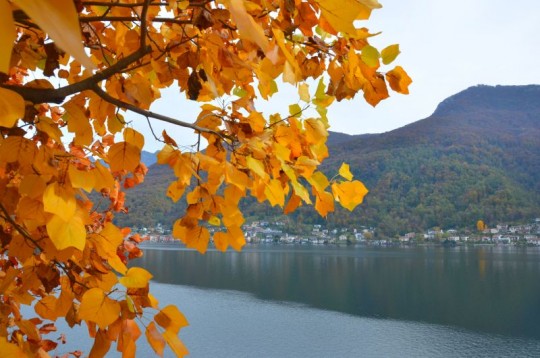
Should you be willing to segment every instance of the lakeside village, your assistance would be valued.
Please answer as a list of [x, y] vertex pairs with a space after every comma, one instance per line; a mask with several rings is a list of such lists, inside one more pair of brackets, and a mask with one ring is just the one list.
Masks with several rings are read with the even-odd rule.
[[[379, 246], [431, 244], [440, 244], [452, 246], [458, 245], [473, 244], [509, 245], [522, 246], [540, 246], [540, 217], [529, 223], [517, 225], [499, 224], [492, 228], [487, 228], [481, 232], [464, 229], [459, 230], [455, 229], [443, 230], [439, 228], [433, 228], [421, 233], [410, 233], [392, 238], [378, 238], [373, 228], [361, 227], [354, 229], [327, 229], [320, 225], [311, 225], [303, 229], [304, 233], [300, 234], [287, 232], [285, 223], [281, 221], [255, 221], [243, 226], [247, 244], [310, 244], [314, 245], [335, 244], [341, 245], [354, 244], [361, 244]], [[148, 240], [144, 244], [163, 243], [180, 243], [172, 237], [170, 229], [164, 228], [160, 223], [153, 228], [132, 228], [132, 232], [147, 236]], [[214, 228], [208, 228], [211, 232], [219, 230]]]

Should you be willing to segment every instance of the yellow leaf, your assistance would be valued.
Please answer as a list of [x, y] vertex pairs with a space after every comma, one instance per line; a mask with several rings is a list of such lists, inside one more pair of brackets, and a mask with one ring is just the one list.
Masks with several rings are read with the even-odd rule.
[[75, 134], [75, 144], [83, 146], [90, 145], [93, 139], [93, 131], [88, 118], [85, 113], [85, 109], [79, 104], [74, 100], [73, 100], [63, 105], [66, 112], [64, 116], [68, 124], [68, 131]]
[[146, 328], [145, 335], [149, 344], [152, 348], [159, 356], [163, 356], [163, 351], [166, 343], [163, 337], [159, 331], [158, 331], [156, 326], [154, 322], [150, 322]]
[[395, 68], [387, 73], [386, 76], [391, 88], [395, 91], [399, 93], [405, 94], [409, 94], [408, 86], [412, 83], [412, 80], [401, 66], [396, 66]]
[[120, 305], [117, 301], [113, 300], [106, 296], [104, 291], [99, 288], [91, 288], [83, 295], [79, 309], [79, 317], [83, 320], [96, 323], [101, 329], [105, 329], [109, 325], [118, 319], [121, 309]]
[[[25, 106], [24, 99], [17, 93], [8, 89], [0, 88], [0, 127], [4, 127], [11, 128], [16, 124], [18, 120], [24, 117], [25, 110]], [[2, 4], [4, 0], [0, 0], [0, 4]], [[2, 53], [6, 51], [5, 49], [2, 49]], [[0, 15], [2, 10], [0, 8]], [[0, 25], [1, 28], [1, 22]]]
[[189, 352], [185, 346], [180, 340], [177, 336], [169, 331], [164, 331], [163, 336], [167, 343], [170, 347], [177, 357], [182, 357], [189, 354]]
[[144, 288], [148, 285], [148, 281], [153, 277], [148, 271], [142, 268], [136, 267], [130, 267], [124, 277], [119, 278], [119, 282], [127, 288]]
[[98, 191], [100, 191], [103, 189], [112, 189], [115, 185], [115, 181], [110, 171], [99, 162], [95, 162], [95, 174], [94, 172], [95, 179], [95, 184], [94, 188]]
[[366, 188], [362, 182], [356, 180], [351, 182], [336, 183], [332, 184], [332, 191], [337, 200], [342, 206], [350, 211], [354, 210], [355, 207], [363, 202], [363, 199], [368, 192], [367, 188]]
[[133, 171], [139, 165], [140, 161], [141, 152], [139, 148], [133, 144], [126, 142], [119, 142], [111, 146], [108, 153], [109, 163], [112, 171], [122, 171], [120, 170]]
[[298, 90], [299, 95], [301, 100], [305, 102], [309, 102], [310, 101], [309, 86], [307, 83], [303, 83], [299, 85]]
[[215, 216], [212, 216], [212, 218], [211, 216], [209, 220], [208, 218], [208, 223], [211, 225], [216, 226], [220, 226], [221, 224], [221, 222], [219, 218]]
[[260, 177], [264, 179], [268, 177], [268, 175], [265, 170], [264, 165], [260, 160], [255, 159], [251, 156], [246, 157], [246, 163], [248, 168], [254, 173], [258, 175]]
[[96, 68], [85, 52], [82, 40], [79, 22], [78, 13], [72, 0], [49, 0], [45, 1], [25, 0], [12, 0], [18, 6], [42, 29], [53, 39], [56, 44], [84, 66], [90, 69]]
[[284, 205], [285, 197], [284, 190], [282, 186], [280, 181], [276, 179], [272, 179], [266, 186], [264, 192], [269, 202], [273, 206], [278, 205], [282, 208]]
[[82, 188], [87, 192], [91, 192], [95, 186], [96, 178], [94, 174], [94, 170], [87, 171], [77, 170], [72, 164], [68, 168], [68, 173], [71, 183], [74, 188]]
[[[15, 25], [13, 21], [12, 14], [12, 10], [10, 5], [8, 1], [4, 0], [0, 0], [0, 47], [3, 51], [0, 51], [0, 72], [8, 73], [10, 68], [10, 64], [12, 49], [15, 40], [17, 35], [16, 34]], [[0, 94], [0, 100], [4, 96]], [[4, 105], [0, 105], [0, 111], [3, 106]], [[2, 125], [0, 119], [0, 125]]]
[[339, 170], [339, 174], [344, 178], [350, 181], [351, 180], [353, 179], [353, 175], [350, 171], [350, 168], [348, 164], [344, 163], [343, 163], [340, 168]]
[[2, 352], [2, 356], [6, 358], [15, 358], [27, 356], [21, 348], [15, 344], [11, 343], [7, 341], [6, 337], [2, 336], [0, 336], [0, 352]]
[[304, 122], [306, 136], [306, 140], [311, 144], [315, 144], [325, 142], [328, 135], [328, 133], [322, 121], [313, 119], [309, 119]]
[[354, 20], [364, 20], [370, 17], [372, 9], [375, 9], [383, 7], [375, 0], [342, 0], [338, 1], [334, 0], [317, 0], [318, 4], [321, 9], [321, 16], [338, 32], [354, 35], [356, 32], [354, 25]]
[[261, 26], [255, 22], [251, 15], [247, 11], [244, 5], [244, 0], [229, 0], [229, 8], [231, 16], [237, 27], [240, 37], [255, 43], [265, 52], [267, 52], [269, 45], [268, 41]]
[[76, 200], [74, 195], [61, 186], [56, 182], [55, 182], [48, 185], [45, 190], [43, 196], [44, 211], [54, 214], [63, 220], [68, 221], [72, 218], [75, 213], [76, 209]]
[[398, 44], [394, 44], [387, 47], [381, 51], [381, 56], [383, 63], [383, 64], [387, 65], [394, 61], [396, 57], [400, 54], [399, 46]]
[[180, 312], [176, 306], [172, 305], [168, 305], [155, 315], [154, 320], [162, 327], [167, 331], [169, 331], [176, 335], [180, 330], [180, 329], [189, 325], [187, 320], [184, 315]]
[[81, 251], [83, 250], [86, 242], [86, 229], [82, 219], [79, 215], [74, 215], [67, 221], [56, 215], [55, 215], [46, 223], [47, 232], [52, 242], [59, 251], [69, 247], [73, 247]]
[[328, 186], [329, 182], [326, 176], [321, 172], [317, 171], [317, 172], [313, 173], [311, 177], [308, 178], [308, 182], [319, 192], [323, 192]]
[[123, 133], [124, 139], [127, 142], [134, 145], [135, 146], [140, 150], [142, 150], [144, 145], [144, 137], [142, 134], [131, 128], [126, 128]]
[[57, 298], [53, 295], [48, 295], [43, 298], [36, 303], [34, 308], [36, 313], [44, 319], [53, 320], [53, 321], [57, 319], [58, 315], [56, 311], [57, 303]]

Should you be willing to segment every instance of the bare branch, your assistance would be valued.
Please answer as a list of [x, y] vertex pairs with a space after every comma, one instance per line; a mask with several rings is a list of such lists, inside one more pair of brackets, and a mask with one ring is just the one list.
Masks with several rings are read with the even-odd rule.
[[96, 84], [94, 84], [91, 89], [93, 91], [100, 97], [104, 100], [118, 107], [123, 108], [146, 117], [151, 118], [168, 123], [187, 128], [191, 128], [199, 133], [207, 133], [215, 135], [225, 140], [233, 140], [228, 136], [222, 133], [206, 128], [195, 125], [195, 124], [183, 121], [170, 117], [142, 109], [134, 105], [125, 102], [119, 99], [113, 97], [107, 93], [101, 88]]
[[151, 47], [141, 47], [135, 52], [120, 60], [113, 65], [98, 73], [79, 82], [56, 89], [38, 88], [33, 88], [20, 86], [0, 84], [0, 87], [9, 89], [19, 94], [26, 100], [35, 104], [44, 103], [55, 103], [60, 104], [69, 96], [92, 88], [96, 84], [111, 77], [117, 73], [124, 70], [133, 63], [141, 59], [147, 54], [151, 52]]

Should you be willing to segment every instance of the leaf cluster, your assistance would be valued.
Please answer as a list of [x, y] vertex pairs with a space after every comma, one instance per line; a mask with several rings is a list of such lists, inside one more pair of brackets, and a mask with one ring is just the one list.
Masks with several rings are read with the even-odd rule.
[[[185, 212], [178, 213], [173, 229], [174, 237], [204, 253], [210, 238], [208, 224], [219, 228], [212, 239], [222, 251], [231, 246], [240, 251], [245, 239], [240, 228], [244, 219], [237, 202], [247, 195], [292, 213], [300, 204], [312, 204], [322, 217], [334, 210], [334, 201], [351, 210], [362, 201], [367, 190], [344, 165], [336, 177], [328, 179], [317, 167], [327, 156], [327, 107], [335, 100], [350, 99], [361, 91], [368, 103], [375, 105], [388, 96], [388, 87], [406, 95], [411, 80], [399, 65], [384, 73], [380, 67], [393, 61], [400, 49], [394, 44], [379, 52], [369, 44], [369, 30], [356, 28], [355, 21], [366, 19], [380, 4], [373, 0], [348, 0], [346, 6], [334, 0], [295, 0], [265, 1], [223, 0], [209, 1], [97, 0], [0, 0], [0, 274], [0, 351], [16, 354], [46, 355], [56, 344], [42, 337], [52, 330], [49, 322], [62, 317], [71, 325], [85, 323], [94, 342], [90, 356], [104, 356], [114, 341], [124, 356], [134, 356], [141, 328], [156, 353], [162, 355], [165, 343], [179, 356], [188, 353], [178, 337], [179, 329], [187, 323], [176, 308], [160, 308], [147, 289], [151, 275], [142, 268], [126, 268], [129, 260], [143, 255], [137, 244], [143, 239], [112, 223], [116, 213], [128, 211], [125, 205], [126, 190], [143, 183], [147, 170], [140, 157], [146, 138], [126, 123], [126, 112], [136, 113], [147, 119], [154, 137], [165, 145], [158, 155], [159, 163], [172, 167], [176, 179], [167, 187], [167, 195], [175, 202], [184, 197], [187, 203]], [[154, 113], [149, 108], [161, 95], [161, 90], [174, 85], [186, 99], [203, 102], [198, 118], [186, 119]], [[283, 82], [297, 86], [299, 101], [291, 105], [289, 116], [276, 114], [266, 117], [255, 109], [255, 98], [269, 99]], [[164, 131], [158, 139], [151, 126], [154, 121], [167, 122], [198, 134], [197, 149], [187, 150]], [[18, 307], [22, 304], [34, 305], [38, 317], [24, 320]], [[316, 115], [306, 116], [306, 108], [311, 108]], [[233, 98], [224, 106], [222, 98]]]

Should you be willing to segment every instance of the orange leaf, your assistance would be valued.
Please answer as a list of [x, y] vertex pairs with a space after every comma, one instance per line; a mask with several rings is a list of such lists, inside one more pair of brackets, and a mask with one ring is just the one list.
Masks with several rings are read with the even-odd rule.
[[269, 202], [273, 206], [278, 205], [283, 207], [285, 199], [284, 189], [283, 188], [280, 181], [273, 178], [266, 186], [264, 192]]
[[136, 145], [126, 142], [120, 142], [111, 146], [108, 153], [109, 163], [112, 171], [119, 171], [123, 170], [130, 171], [134, 171], [140, 162], [141, 151]]
[[105, 329], [110, 324], [114, 322], [119, 317], [121, 309], [119, 303], [107, 297], [102, 289], [98, 288], [92, 288], [83, 295], [79, 309], [79, 317], [84, 320], [91, 322], [95, 322], [101, 329]]
[[101, 329], [99, 329], [96, 335], [95, 340], [89, 355], [89, 358], [105, 357], [110, 348], [111, 344], [111, 340], [107, 337], [107, 333]]
[[182, 357], [189, 354], [189, 352], [185, 346], [176, 335], [169, 331], [164, 331], [163, 336], [165, 340], [177, 357]]
[[158, 330], [154, 322], [150, 322], [146, 328], [145, 335], [148, 341], [152, 348], [159, 356], [163, 355], [164, 348], [166, 343], [164, 338]]
[[231, 16], [237, 27], [240, 37], [253, 42], [259, 46], [264, 52], [267, 52], [269, 45], [268, 41], [261, 26], [257, 24], [251, 15], [247, 11], [244, 5], [244, 0], [230, 0], [229, 5]]
[[[2, 0], [0, 3], [0, 47], [2, 50], [0, 53], [0, 72], [9, 73], [11, 56], [13, 45], [15, 40], [17, 36], [13, 20], [11, 7], [8, 1]], [[0, 94], [0, 99], [4, 96]], [[0, 109], [4, 106], [0, 105]], [[11, 127], [10, 125], [5, 127]]]
[[85, 52], [82, 42], [78, 13], [72, 0], [49, 0], [45, 1], [25, 0], [13, 0], [13, 2], [23, 10], [41, 28], [53, 39], [58, 46], [72, 56], [84, 66], [90, 69], [96, 68], [90, 60]]
[[177, 335], [181, 328], [189, 325], [189, 324], [184, 315], [180, 312], [176, 306], [172, 305], [167, 305], [169, 306], [164, 307], [160, 312], [155, 315], [154, 320], [162, 327], [166, 330], [171, 332]]
[[142, 268], [136, 267], [130, 267], [124, 277], [119, 278], [119, 282], [123, 285], [128, 288], [143, 288], [147, 286], [149, 281], [153, 276], [149, 272]]
[[395, 91], [399, 93], [405, 94], [409, 94], [408, 86], [412, 83], [412, 80], [401, 66], [396, 66], [395, 68], [387, 73], [386, 76], [391, 88]]
[[326, 217], [329, 212], [333, 212], [334, 210], [334, 200], [333, 195], [325, 191], [321, 191], [323, 192], [317, 192], [316, 195], [316, 199], [315, 208], [316, 210], [322, 217]]
[[[0, 127], [5, 127], [10, 128], [14, 126], [18, 120], [24, 117], [25, 110], [25, 106], [24, 99], [17, 93], [8, 89], [0, 88]], [[2, 16], [2, 6], [0, 6], [0, 17]], [[7, 50], [3, 48], [2, 53], [3, 53]], [[0, 1], [0, 5], [3, 4], [4, 1]], [[2, 26], [1, 22], [2, 20], [0, 19], [0, 27]], [[0, 44], [2, 37], [0, 34]], [[2, 61], [1, 57], [0, 61]]]

